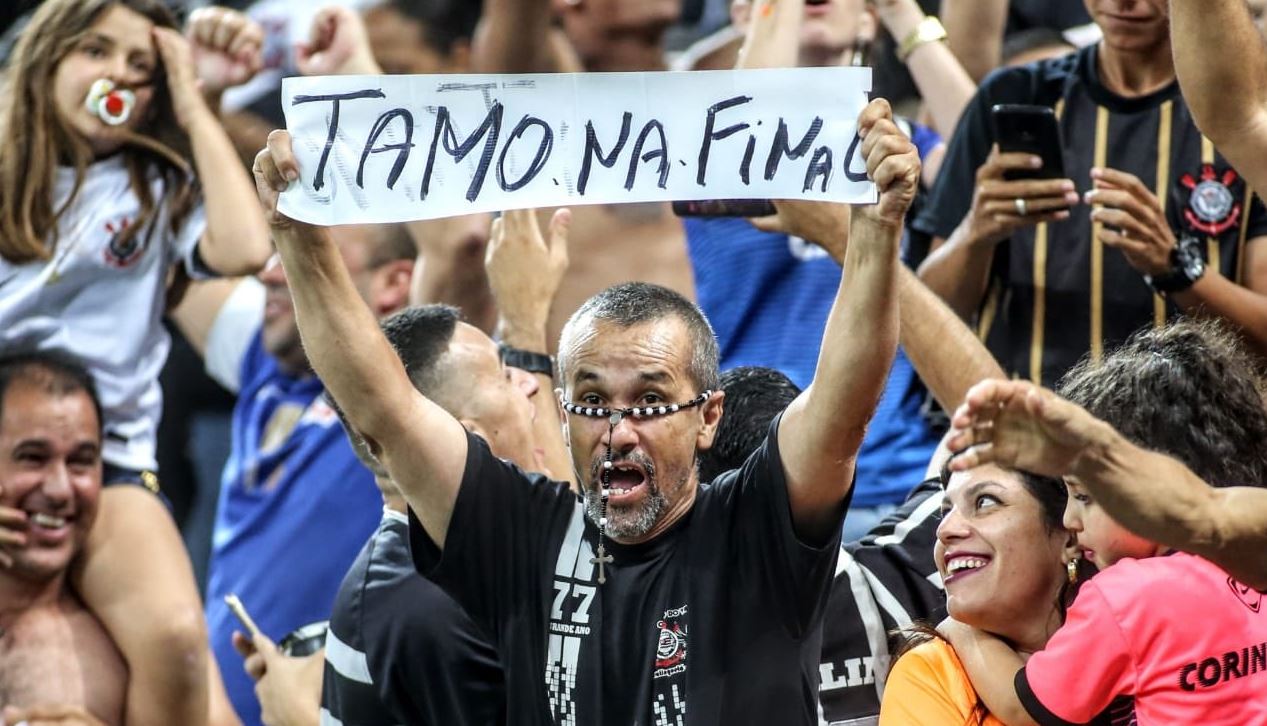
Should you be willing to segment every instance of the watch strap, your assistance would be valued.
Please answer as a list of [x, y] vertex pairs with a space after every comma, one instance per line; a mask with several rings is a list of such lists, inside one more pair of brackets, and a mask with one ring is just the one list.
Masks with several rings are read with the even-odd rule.
[[541, 374], [553, 378], [554, 371], [553, 358], [547, 354], [534, 352], [516, 348], [500, 343], [499, 350], [503, 365], [521, 369], [530, 373]]
[[1145, 280], [1157, 293], [1165, 295], [1181, 292], [1190, 288], [1204, 274], [1205, 264], [1201, 254], [1199, 242], [1185, 234], [1171, 251], [1171, 269], [1161, 276], [1145, 276]]

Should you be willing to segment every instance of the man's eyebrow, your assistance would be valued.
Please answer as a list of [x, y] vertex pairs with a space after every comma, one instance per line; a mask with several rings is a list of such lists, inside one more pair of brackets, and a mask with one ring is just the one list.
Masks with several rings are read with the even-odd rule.
[[49, 446], [49, 441], [45, 438], [32, 437], [20, 439], [14, 443], [13, 448], [15, 449], [27, 446]]
[[75, 451], [78, 453], [88, 453], [93, 455], [97, 455], [101, 452], [101, 447], [97, 442], [85, 441], [75, 447]]
[[580, 369], [576, 375], [576, 383], [597, 381], [601, 380], [601, 376], [595, 371], [587, 369]]

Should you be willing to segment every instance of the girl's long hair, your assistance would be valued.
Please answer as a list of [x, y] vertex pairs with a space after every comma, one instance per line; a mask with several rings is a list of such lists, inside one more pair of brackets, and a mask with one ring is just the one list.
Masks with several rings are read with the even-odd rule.
[[[174, 14], [159, 0], [46, 0], [37, 10], [14, 49], [5, 78], [3, 95], [8, 104], [0, 117], [0, 138], [5, 139], [0, 157], [0, 257], [15, 265], [50, 258], [57, 245], [57, 223], [79, 194], [92, 154], [87, 142], [79, 136], [57, 110], [52, 91], [55, 70], [102, 14], [113, 6], [126, 7], [161, 27], [178, 28]], [[153, 222], [161, 204], [168, 204], [172, 232], [179, 228], [195, 202], [195, 183], [187, 158], [191, 158], [189, 140], [176, 119], [164, 74], [160, 67], [153, 79], [154, 93], [147, 120], [139, 133], [128, 133], [123, 152], [132, 190], [140, 202], [140, 216], [121, 233], [123, 243]], [[75, 179], [71, 194], [55, 209], [54, 188], [57, 165], [68, 162], [74, 166]], [[162, 179], [165, 198], [155, 200], [150, 184], [155, 177]]]

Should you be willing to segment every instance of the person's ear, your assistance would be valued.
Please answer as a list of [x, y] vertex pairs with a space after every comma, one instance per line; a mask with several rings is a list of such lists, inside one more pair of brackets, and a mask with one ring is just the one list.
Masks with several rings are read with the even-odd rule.
[[375, 273], [375, 282], [373, 290], [373, 306], [377, 315], [381, 316], [391, 313], [408, 305], [414, 269], [414, 260], [402, 259], [389, 262], [381, 266]]
[[703, 418], [703, 425], [697, 435], [696, 449], [700, 451], [708, 450], [713, 446], [715, 437], [724, 412], [724, 405], [725, 391], [715, 391], [708, 401], [701, 406], [701, 414]]

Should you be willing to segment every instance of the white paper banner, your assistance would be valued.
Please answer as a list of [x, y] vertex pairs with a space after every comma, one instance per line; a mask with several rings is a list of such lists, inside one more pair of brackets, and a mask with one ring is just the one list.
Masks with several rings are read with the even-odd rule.
[[855, 120], [867, 101], [872, 75], [867, 68], [811, 68], [743, 71], [506, 75], [340, 76], [285, 79], [283, 86], [284, 108], [302, 178], [281, 196], [280, 211], [293, 218], [317, 224], [397, 222], [507, 209], [676, 200], [802, 198], [872, 204], [877, 197], [858, 149]]

